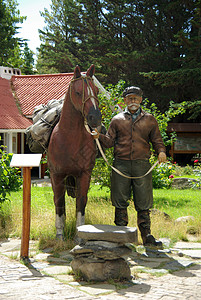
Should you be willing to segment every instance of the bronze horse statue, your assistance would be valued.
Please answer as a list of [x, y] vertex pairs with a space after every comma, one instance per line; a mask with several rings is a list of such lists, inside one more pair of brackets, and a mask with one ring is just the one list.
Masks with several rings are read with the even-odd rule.
[[85, 123], [89, 126], [91, 130], [101, 125], [101, 113], [99, 109], [99, 104], [97, 96], [98, 88], [94, 85], [92, 77], [95, 72], [95, 67], [92, 65], [87, 71], [85, 76], [81, 74], [79, 66], [75, 66], [74, 75], [66, 94], [60, 118], [51, 135], [48, 150], [48, 165], [50, 172], [51, 181], [54, 194], [54, 201], [56, 213], [56, 235], [58, 239], [63, 239], [64, 228], [66, 216], [65, 207], [65, 193], [67, 189], [68, 195], [76, 198], [76, 227], [85, 224], [85, 209], [87, 202], [87, 195], [90, 183], [91, 175], [95, 162], [96, 154], [96, 146], [93, 138], [89, 132], [85, 129]]

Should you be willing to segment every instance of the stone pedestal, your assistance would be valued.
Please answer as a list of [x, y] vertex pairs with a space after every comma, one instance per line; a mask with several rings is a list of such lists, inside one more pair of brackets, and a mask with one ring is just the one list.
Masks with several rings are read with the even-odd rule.
[[137, 244], [137, 229], [135, 228], [123, 226], [101, 225], [83, 225], [78, 227], [77, 232], [78, 238], [82, 239], [82, 244], [76, 246], [71, 250], [71, 254], [75, 257], [71, 263], [71, 266], [74, 272], [81, 275], [86, 281], [104, 281], [110, 279], [131, 279], [130, 269], [126, 259], [131, 253], [132, 251], [125, 243], [133, 243]]

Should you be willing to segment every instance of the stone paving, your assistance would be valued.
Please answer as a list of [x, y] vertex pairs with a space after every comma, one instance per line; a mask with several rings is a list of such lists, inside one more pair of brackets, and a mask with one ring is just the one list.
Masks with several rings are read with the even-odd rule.
[[[128, 260], [133, 278], [131, 281], [120, 282], [112, 280], [107, 282], [92, 282], [76, 281], [76, 279], [72, 274], [70, 263], [73, 258], [68, 251], [61, 252], [55, 257], [50, 253], [50, 249], [46, 249], [42, 252], [38, 252], [36, 242], [30, 240], [30, 245], [29, 256], [31, 257], [29, 265], [25, 265], [19, 261], [20, 246], [21, 242], [19, 239], [9, 239], [0, 242], [0, 299], [16, 300], [17, 299], [37, 300], [72, 299], [84, 300], [93, 299], [109, 300], [140, 299], [164, 300], [187, 299], [201, 299], [201, 243], [183, 242], [179, 242], [172, 248], [157, 251], [145, 248], [141, 246], [135, 247], [131, 245], [133, 250]], [[162, 241], [168, 244], [168, 240]]]

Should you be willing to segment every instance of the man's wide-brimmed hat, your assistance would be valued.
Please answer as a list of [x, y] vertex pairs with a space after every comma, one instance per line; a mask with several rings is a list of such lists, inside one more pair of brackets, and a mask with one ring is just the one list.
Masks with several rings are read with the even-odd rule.
[[140, 96], [144, 95], [143, 94], [142, 90], [141, 89], [141, 88], [133, 86], [129, 86], [131, 87], [128, 87], [124, 90], [122, 95], [124, 96], [122, 97], [126, 97], [128, 95], [134, 94]]

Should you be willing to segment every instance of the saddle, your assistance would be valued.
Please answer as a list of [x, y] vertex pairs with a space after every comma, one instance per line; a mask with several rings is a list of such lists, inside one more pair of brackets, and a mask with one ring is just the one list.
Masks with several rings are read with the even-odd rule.
[[54, 128], [58, 122], [60, 118], [61, 112], [63, 105], [64, 99], [58, 100], [53, 99], [48, 102], [47, 105], [42, 104], [38, 106], [35, 107], [32, 117], [33, 123], [33, 125], [29, 126], [26, 130], [25, 135], [26, 133], [26, 142], [28, 145], [31, 152], [38, 153], [43, 153], [47, 150], [51, 134]]

